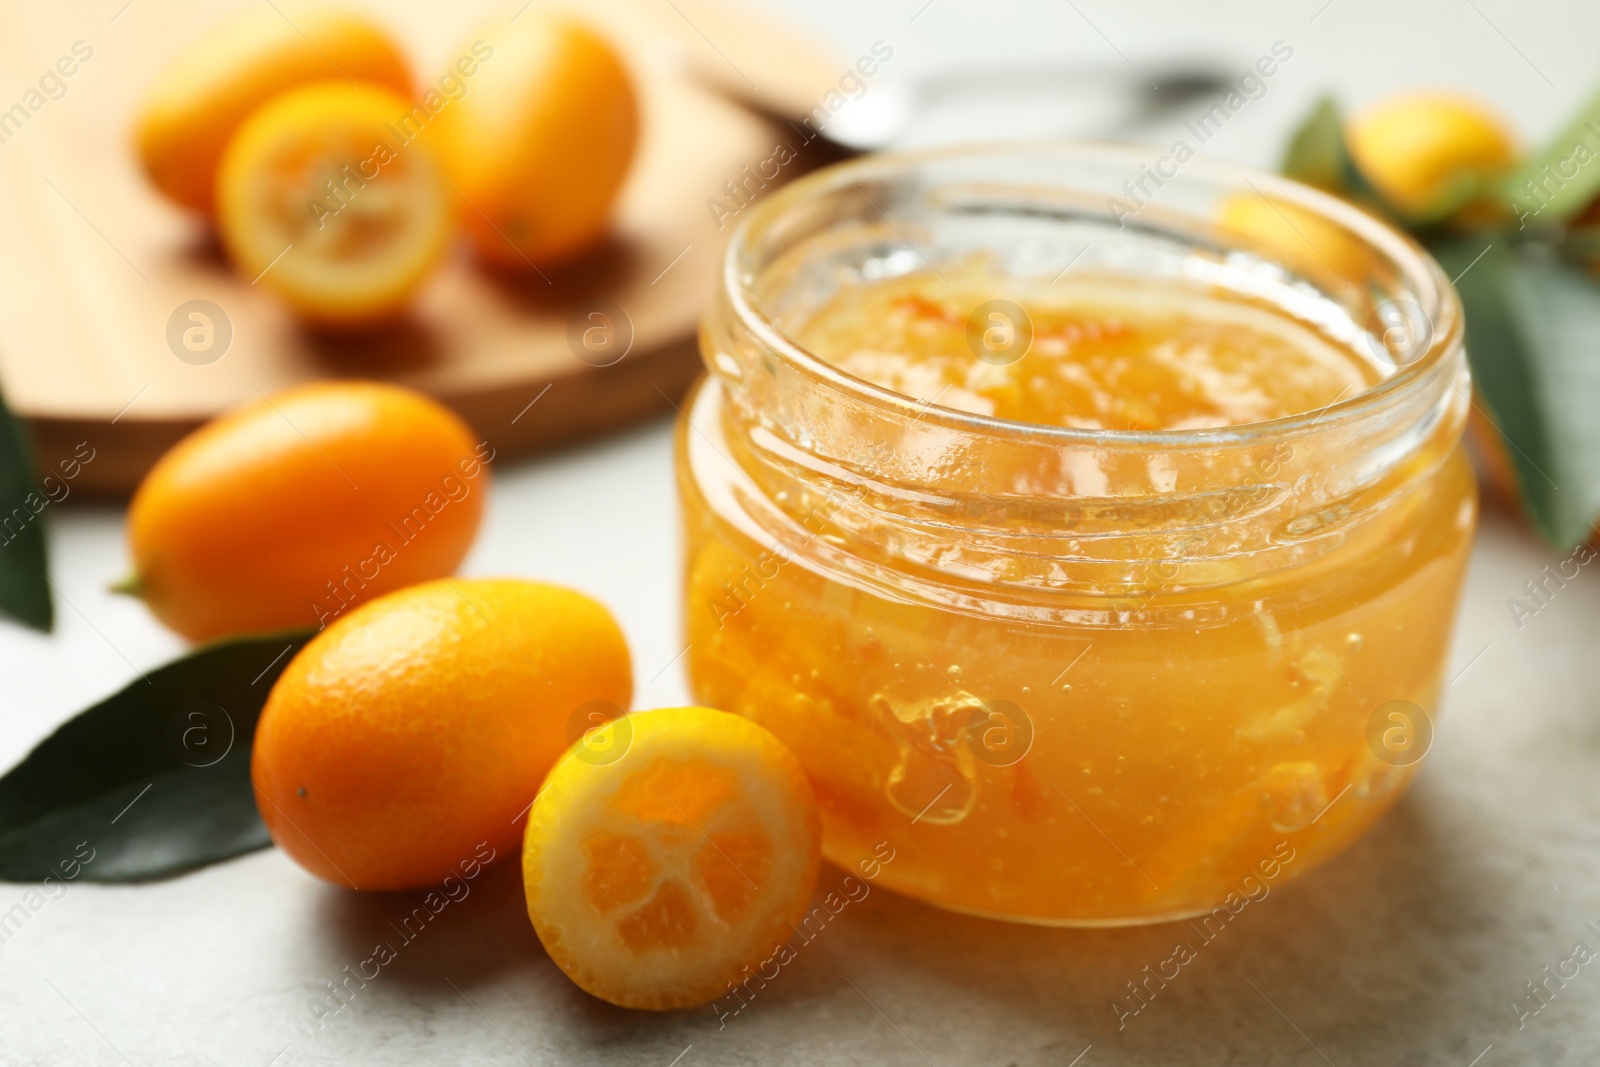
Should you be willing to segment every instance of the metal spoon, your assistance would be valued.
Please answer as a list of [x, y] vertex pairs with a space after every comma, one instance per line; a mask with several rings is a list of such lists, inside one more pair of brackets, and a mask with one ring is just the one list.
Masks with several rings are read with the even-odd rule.
[[866, 152], [897, 145], [917, 120], [939, 106], [955, 102], [967, 103], [1044, 102], [1057, 98], [1063, 102], [1110, 101], [1122, 111], [1111, 130], [1116, 132], [1157, 119], [1176, 107], [1226, 91], [1237, 78], [1237, 73], [1215, 66], [1190, 63], [1152, 71], [1150, 78], [1124, 68], [1043, 66], [1001, 68], [986, 66], [946, 71], [920, 79], [871, 83], [856, 97], [848, 97], [838, 110], [819, 117], [817, 108], [804, 117], [775, 115], [781, 121], [796, 122], [847, 152]]

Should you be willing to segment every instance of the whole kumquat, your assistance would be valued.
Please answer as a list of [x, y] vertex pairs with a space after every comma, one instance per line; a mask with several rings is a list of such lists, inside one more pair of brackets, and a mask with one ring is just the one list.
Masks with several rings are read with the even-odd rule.
[[1450, 212], [1481, 193], [1481, 183], [1509, 168], [1516, 158], [1513, 140], [1503, 121], [1476, 101], [1456, 93], [1413, 90], [1380, 101], [1352, 117], [1347, 132], [1351, 153], [1358, 168], [1384, 199], [1409, 217], [1428, 219]]
[[520, 579], [445, 579], [412, 587], [368, 603], [328, 627], [300, 651], [274, 686], [260, 717], [252, 755], [252, 779], [260, 812], [275, 842], [299, 864], [327, 881], [369, 891], [435, 886], [486, 845], [497, 855], [515, 850], [522, 814], [568, 743], [573, 711], [598, 702], [624, 709], [632, 698], [631, 659], [620, 628], [604, 607], [579, 592]]
[[452, 412], [425, 396], [390, 384], [327, 381], [292, 389], [221, 416], [184, 438], [150, 470], [131, 501], [127, 531], [135, 573], [123, 591], [136, 592], [163, 623], [194, 641], [240, 632], [324, 625], [358, 603], [410, 584], [450, 574], [464, 557], [477, 531], [490, 481], [486, 463], [493, 455]]
[[624, 61], [602, 37], [574, 18], [534, 8], [514, 22], [481, 35], [494, 57], [479, 70], [470, 94], [442, 109], [427, 134], [436, 137], [450, 182], [462, 199], [457, 214], [479, 257], [492, 264], [517, 270], [554, 263], [583, 251], [602, 236], [636, 149], [639, 106]]

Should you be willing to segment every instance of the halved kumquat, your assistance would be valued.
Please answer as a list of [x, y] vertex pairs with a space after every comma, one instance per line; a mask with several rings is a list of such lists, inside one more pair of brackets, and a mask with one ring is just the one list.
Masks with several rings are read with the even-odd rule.
[[306, 319], [327, 325], [359, 325], [396, 313], [428, 276], [446, 252], [452, 223], [441, 168], [430, 145], [407, 136], [399, 121], [411, 111], [404, 99], [378, 87], [326, 82], [294, 90], [264, 106], [245, 123], [225, 155], [218, 180], [218, 222], [225, 244], [243, 275], [280, 294]]
[[659, 1010], [694, 1006], [712, 1001], [788, 939], [811, 901], [820, 862], [820, 826], [811, 787], [795, 757], [770, 732], [736, 715], [690, 706], [626, 715], [593, 731], [556, 765], [531, 809], [524, 845], [524, 882], [530, 919], [553, 961], [583, 990], [619, 1006]]

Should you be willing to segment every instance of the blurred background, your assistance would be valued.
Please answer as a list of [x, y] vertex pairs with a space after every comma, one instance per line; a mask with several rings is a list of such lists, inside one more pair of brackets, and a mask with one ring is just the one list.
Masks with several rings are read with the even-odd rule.
[[[996, 75], [1041, 68], [1158, 72], [1203, 61], [1224, 69], [1246, 65], [1280, 39], [1296, 51], [1266, 98], [1249, 105], [1251, 114], [1208, 146], [1216, 155], [1275, 166], [1288, 130], [1321, 92], [1334, 88], [1350, 109], [1397, 90], [1422, 86], [1450, 86], [1476, 93], [1514, 122], [1531, 144], [1548, 134], [1593, 89], [1594, 60], [1584, 42], [1600, 15], [1578, 3], [1428, 2], [1367, 3], [1319, 0], [1291, 5], [1223, 0], [1200, 12], [1184, 4], [1022, 3], [929, 5], [918, 14], [920, 1], [873, 10], [846, 3], [776, 3], [769, 6], [820, 35], [858, 49], [881, 37], [904, 47], [895, 58], [906, 77], [926, 78], [954, 70], [988, 69]], [[1023, 98], [998, 109], [978, 100], [944, 101], [908, 130], [908, 143], [925, 144], [984, 137], [1097, 136], [1160, 142], [1182, 122], [1141, 130], [1109, 129], [1060, 111], [1060, 100]]]

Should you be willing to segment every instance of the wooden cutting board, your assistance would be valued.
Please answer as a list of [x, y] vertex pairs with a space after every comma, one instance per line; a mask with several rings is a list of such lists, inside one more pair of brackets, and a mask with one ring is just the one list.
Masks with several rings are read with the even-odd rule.
[[[167, 447], [210, 416], [294, 384], [321, 377], [380, 377], [426, 391], [453, 407], [504, 455], [516, 455], [598, 434], [667, 408], [699, 371], [693, 331], [713, 289], [725, 236], [705, 202], [792, 135], [740, 104], [739, 98], [776, 113], [804, 113], [845, 67], [843, 61], [749, 12], [707, 0], [595, 0], [578, 6], [623, 48], [638, 81], [644, 116], [641, 146], [605, 246], [561, 271], [515, 279], [486, 275], [461, 249], [420, 294], [408, 319], [379, 333], [334, 339], [303, 330], [273, 297], [232, 272], [205, 225], [163, 201], [144, 182], [129, 147], [131, 118], [143, 88], [164, 61], [201, 31], [244, 4], [197, 0], [98, 0], [92, 3], [14, 5], [0, 40], [0, 110], [45, 101], [0, 143], [0, 193], [9, 207], [0, 234], [0, 383], [11, 406], [32, 424], [43, 468], [87, 441], [96, 453], [74, 484], [77, 491], [126, 493]], [[407, 46], [419, 84], [432, 82], [485, 24], [515, 16], [519, 7], [471, 1], [446, 4], [392, 0], [369, 8]], [[224, 313], [233, 335], [225, 354], [212, 362], [179, 358], [167, 337], [176, 310], [193, 300], [210, 301]], [[568, 334], [607, 322], [616, 338], [600, 357], [578, 358]], [[74, 46], [93, 55], [37, 97], [26, 94]]]

